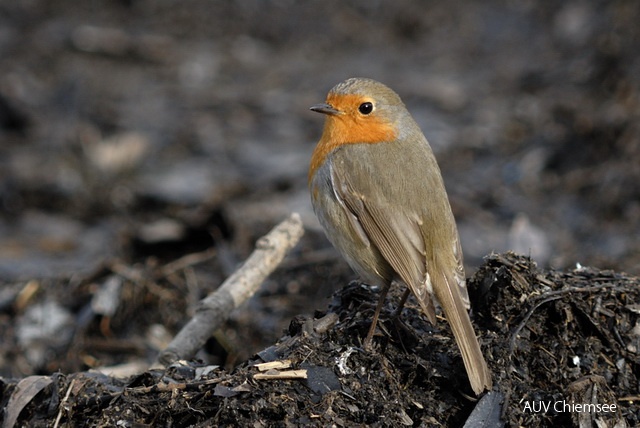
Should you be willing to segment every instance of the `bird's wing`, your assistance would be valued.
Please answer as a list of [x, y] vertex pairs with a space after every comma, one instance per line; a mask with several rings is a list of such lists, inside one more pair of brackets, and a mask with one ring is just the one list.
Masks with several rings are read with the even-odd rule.
[[[462, 253], [454, 220], [447, 200], [425, 196], [426, 200], [406, 199], [406, 195], [425, 195], [425, 185], [433, 191], [440, 191], [436, 186], [443, 186], [438, 174], [426, 174], [424, 182], [417, 183], [406, 180], [392, 188], [403, 189], [394, 193], [387, 184], [395, 180], [400, 181], [402, 177], [395, 175], [407, 158], [395, 159], [390, 153], [387, 157], [389, 161], [384, 170], [369, 171], [371, 149], [336, 156], [330, 172], [330, 178], [335, 196], [362, 232], [367, 235], [369, 242], [374, 245], [397, 274], [413, 292], [430, 321], [435, 324], [435, 313], [431, 297], [432, 292], [440, 303], [451, 326], [474, 391], [479, 394], [483, 389], [491, 389], [491, 375], [484, 359], [467, 312], [469, 304], [462, 264]], [[428, 155], [414, 163], [437, 169], [434, 157]], [[431, 228], [422, 227], [426, 218], [433, 224]], [[434, 230], [433, 225], [451, 228], [447, 230]]]
[[426, 267], [426, 247], [420, 227], [421, 219], [408, 214], [399, 206], [395, 206], [383, 200], [370, 201], [370, 192], [366, 189], [358, 189], [345, 168], [339, 168], [334, 166], [331, 170], [331, 179], [334, 192], [340, 203], [348, 212], [349, 219], [356, 223], [353, 228], [364, 233], [398, 275], [402, 281], [408, 285], [431, 322], [435, 324], [435, 312], [429, 291], [431, 287], [430, 280]]
[[451, 223], [451, 227], [456, 228], [452, 233], [455, 238], [454, 249], [454, 255], [456, 262], [456, 267], [453, 274], [456, 284], [458, 287], [460, 292], [460, 296], [464, 305], [467, 310], [470, 309], [470, 302], [466, 285], [466, 281], [463, 264], [463, 255], [459, 237], [457, 231], [454, 218]]

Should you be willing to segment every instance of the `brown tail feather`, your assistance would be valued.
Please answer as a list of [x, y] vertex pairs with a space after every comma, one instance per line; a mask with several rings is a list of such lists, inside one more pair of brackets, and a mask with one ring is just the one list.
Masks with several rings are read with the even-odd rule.
[[450, 278], [445, 275], [439, 277], [435, 274], [433, 280], [434, 292], [452, 329], [455, 339], [460, 350], [463, 360], [472, 388], [476, 394], [480, 394], [483, 390], [492, 388], [492, 381], [491, 374], [484, 358], [472, 325], [469, 318], [463, 299], [460, 293], [460, 288], [458, 284]]

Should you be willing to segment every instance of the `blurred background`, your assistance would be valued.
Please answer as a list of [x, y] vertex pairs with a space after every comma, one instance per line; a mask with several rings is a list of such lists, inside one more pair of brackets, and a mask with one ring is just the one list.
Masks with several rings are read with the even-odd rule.
[[[4, 341], [22, 346], [0, 360], [6, 366], [32, 345], [24, 331], [9, 326], [42, 322], [43, 315], [26, 317], [30, 304], [57, 301], [64, 313], [60, 328], [75, 323], [95, 292], [104, 286], [115, 262], [147, 271], [188, 254], [216, 248], [209, 267], [194, 272], [198, 291], [177, 289], [169, 297], [188, 298], [182, 307], [159, 292], [136, 300], [141, 306], [118, 315], [140, 316], [139, 308], [161, 313], [151, 321], [169, 328], [169, 336], [184, 322], [194, 301], [216, 287], [251, 252], [255, 240], [293, 211], [301, 212], [307, 231], [301, 243], [245, 311], [236, 313], [226, 332], [241, 341], [244, 332], [265, 345], [279, 336], [293, 314], [323, 309], [331, 292], [355, 277], [326, 241], [310, 208], [306, 179], [309, 156], [322, 130], [323, 118], [307, 108], [323, 100], [331, 86], [353, 75], [374, 78], [398, 92], [428, 138], [439, 161], [459, 227], [469, 276], [489, 253], [511, 250], [530, 255], [541, 266], [572, 269], [577, 263], [639, 274], [640, 270], [640, 49], [640, 3], [634, 0], [602, 1], [353, 2], [335, 1], [116, 1], [4, 0], [0, 2], [0, 306]], [[54, 367], [42, 359], [21, 364], [20, 374]], [[69, 370], [111, 361], [94, 354]], [[15, 302], [33, 280], [37, 281], [33, 300]], [[121, 281], [139, 291], [140, 284], [120, 273]]]

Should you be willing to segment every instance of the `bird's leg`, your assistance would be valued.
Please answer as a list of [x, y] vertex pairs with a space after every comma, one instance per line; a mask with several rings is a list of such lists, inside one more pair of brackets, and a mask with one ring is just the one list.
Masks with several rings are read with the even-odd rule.
[[392, 315], [393, 318], [399, 317], [406, 301], [408, 299], [410, 292], [411, 292], [409, 288], [406, 288], [396, 309]]
[[390, 288], [390, 284], [385, 284], [381, 292], [375, 311], [372, 321], [371, 326], [367, 335], [364, 342], [364, 346], [365, 350], [371, 349], [371, 344], [373, 336], [375, 332], [379, 316], [385, 301], [388, 292]]

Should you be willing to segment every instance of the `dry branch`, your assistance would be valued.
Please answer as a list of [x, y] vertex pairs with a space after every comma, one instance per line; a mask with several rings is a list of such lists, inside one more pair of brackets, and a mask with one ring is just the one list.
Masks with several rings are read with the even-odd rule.
[[191, 358], [204, 344], [208, 339], [227, 319], [232, 310], [238, 307], [254, 294], [267, 276], [277, 267], [289, 250], [296, 245], [303, 233], [303, 227], [300, 217], [297, 213], [293, 213], [290, 217], [279, 224], [266, 235], [257, 241], [255, 250], [240, 268], [232, 275], [214, 292], [201, 301], [193, 317], [183, 328], [168, 346], [159, 355], [158, 362], [166, 366], [177, 360]]

